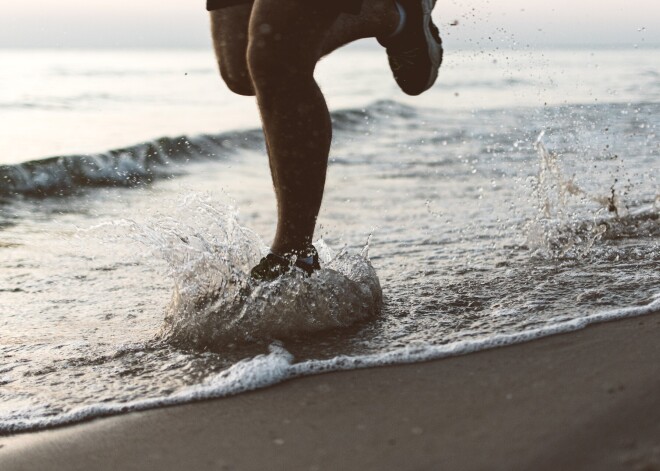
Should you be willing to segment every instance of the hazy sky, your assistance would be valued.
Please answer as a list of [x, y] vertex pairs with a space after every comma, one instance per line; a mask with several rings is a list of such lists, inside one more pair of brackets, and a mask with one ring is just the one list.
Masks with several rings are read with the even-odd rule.
[[[439, 0], [435, 15], [449, 47], [478, 46], [488, 48], [494, 46], [509, 47], [513, 46], [576, 45], [592, 46], [599, 45], [660, 45], [660, 0]], [[0, 47], [204, 47], [209, 45], [207, 14], [204, 9], [204, 0], [43, 0], [15, 1], [5, 0], [0, 18]], [[458, 26], [448, 26], [453, 20], [458, 20]]]

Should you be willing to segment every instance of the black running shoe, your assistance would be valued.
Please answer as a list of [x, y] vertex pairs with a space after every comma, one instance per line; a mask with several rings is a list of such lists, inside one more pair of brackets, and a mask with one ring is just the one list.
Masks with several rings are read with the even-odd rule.
[[260, 263], [251, 270], [251, 278], [256, 281], [272, 281], [290, 271], [292, 267], [296, 267], [302, 270], [309, 277], [314, 271], [320, 269], [319, 257], [316, 249], [312, 246], [308, 256], [312, 256], [313, 260], [311, 265], [307, 263], [299, 257], [293, 264], [289, 258], [270, 253], [265, 257], [261, 259]]
[[398, 85], [408, 95], [418, 95], [429, 89], [436, 82], [443, 55], [442, 43], [438, 29], [432, 20], [431, 14], [437, 0], [397, 0], [406, 12], [406, 19], [402, 30], [393, 37], [378, 40], [386, 49], [391, 70]]

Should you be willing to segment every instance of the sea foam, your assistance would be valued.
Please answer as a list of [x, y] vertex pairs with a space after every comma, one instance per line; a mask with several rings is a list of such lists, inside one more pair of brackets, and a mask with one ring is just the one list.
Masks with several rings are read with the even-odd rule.
[[522, 332], [491, 337], [477, 340], [461, 341], [443, 345], [412, 345], [377, 354], [350, 356], [341, 355], [327, 360], [312, 360], [296, 363], [294, 357], [278, 343], [271, 344], [269, 353], [239, 362], [222, 372], [209, 377], [200, 384], [185, 388], [166, 397], [120, 403], [108, 403], [82, 407], [54, 417], [6, 421], [0, 424], [0, 433], [12, 433], [76, 423], [88, 419], [187, 403], [194, 401], [226, 397], [274, 385], [290, 379], [324, 373], [421, 362], [462, 355], [479, 351], [522, 343], [548, 336], [576, 331], [592, 324], [650, 314], [660, 312], [660, 292], [646, 305], [605, 311]]

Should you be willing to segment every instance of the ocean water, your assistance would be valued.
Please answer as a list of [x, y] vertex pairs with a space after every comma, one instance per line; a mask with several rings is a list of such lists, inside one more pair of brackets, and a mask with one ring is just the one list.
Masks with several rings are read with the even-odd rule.
[[398, 93], [382, 52], [374, 47], [343, 50], [319, 64], [318, 77], [332, 110], [335, 132], [325, 197], [316, 237], [325, 269], [306, 280], [294, 273], [273, 283], [250, 289], [246, 274], [263, 253], [274, 230], [276, 209], [254, 100], [231, 95], [219, 80], [210, 51], [1, 51], [0, 92], [0, 378], [0, 433], [26, 431], [110, 414], [238, 393], [307, 374], [440, 358], [574, 330], [594, 322], [660, 311], [660, 68], [657, 49], [448, 51], [437, 86], [419, 99]]

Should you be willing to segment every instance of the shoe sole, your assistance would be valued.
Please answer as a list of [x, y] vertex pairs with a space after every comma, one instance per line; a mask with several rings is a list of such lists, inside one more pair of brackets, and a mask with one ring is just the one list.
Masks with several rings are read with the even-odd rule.
[[420, 94], [432, 87], [437, 79], [442, 60], [442, 49], [441, 45], [438, 45], [429, 25], [432, 21], [432, 12], [438, 0], [423, 0], [423, 26], [426, 39], [428, 56], [432, 65], [431, 72], [425, 88]]

